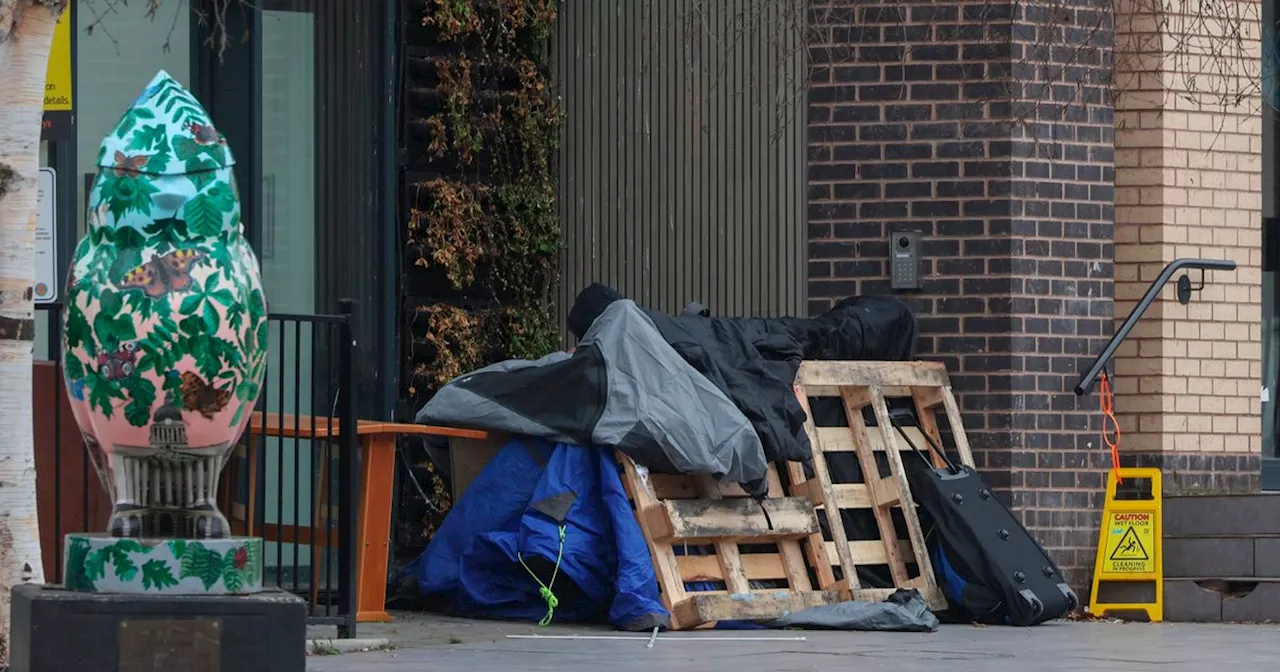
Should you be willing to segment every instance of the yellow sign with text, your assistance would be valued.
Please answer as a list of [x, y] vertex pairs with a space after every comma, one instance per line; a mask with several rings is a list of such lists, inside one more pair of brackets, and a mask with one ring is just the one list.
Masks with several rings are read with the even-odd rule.
[[1112, 512], [1106, 522], [1106, 537], [1104, 569], [1106, 574], [1150, 574], [1155, 572], [1154, 512]]
[[[1136, 611], [1145, 612], [1151, 622], [1163, 621], [1162, 499], [1162, 475], [1159, 469], [1141, 468], [1121, 468], [1108, 474], [1107, 488], [1094, 571], [1089, 610], [1093, 615], [1101, 616], [1107, 613]], [[1115, 582], [1152, 584], [1154, 596], [1152, 602], [1134, 603], [1112, 603], [1099, 601], [1100, 587]], [[1146, 498], [1117, 497], [1117, 480], [1144, 482], [1149, 481], [1150, 485], [1141, 489]]]
[[56, 24], [48, 62], [43, 111], [50, 112], [69, 112], [73, 110], [72, 89], [71, 25], [71, 14], [73, 3], [69, 3], [66, 9], [59, 18]]

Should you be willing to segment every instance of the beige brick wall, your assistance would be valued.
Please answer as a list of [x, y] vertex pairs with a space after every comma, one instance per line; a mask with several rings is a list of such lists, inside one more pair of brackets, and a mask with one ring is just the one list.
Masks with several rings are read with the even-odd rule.
[[[1177, 302], [1172, 281], [1133, 332], [1116, 359], [1116, 402], [1125, 452], [1258, 453], [1261, 449], [1260, 393], [1261, 371], [1261, 102], [1256, 90], [1260, 59], [1260, 1], [1244, 0], [1228, 4], [1227, 21], [1205, 24], [1197, 17], [1127, 13], [1117, 17], [1115, 304], [1117, 328], [1167, 262], [1180, 257], [1234, 260], [1239, 266], [1235, 272], [1210, 272], [1207, 286], [1185, 307]], [[1221, 35], [1238, 25], [1245, 29], [1243, 45]], [[1204, 26], [1196, 33], [1187, 32], [1190, 25]]]

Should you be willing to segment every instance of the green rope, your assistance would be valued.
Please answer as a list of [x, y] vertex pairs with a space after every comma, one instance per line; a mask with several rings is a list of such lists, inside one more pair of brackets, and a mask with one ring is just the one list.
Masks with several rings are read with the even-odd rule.
[[559, 548], [556, 561], [551, 579], [548, 584], [544, 584], [532, 570], [525, 564], [521, 552], [517, 554], [521, 564], [540, 587], [539, 593], [549, 607], [546, 614], [539, 622], [539, 626], [548, 626], [552, 621], [555, 609], [559, 604], [558, 598], [551, 589], [557, 577], [564, 549], [566, 532], [566, 526], [562, 524], [559, 528]]

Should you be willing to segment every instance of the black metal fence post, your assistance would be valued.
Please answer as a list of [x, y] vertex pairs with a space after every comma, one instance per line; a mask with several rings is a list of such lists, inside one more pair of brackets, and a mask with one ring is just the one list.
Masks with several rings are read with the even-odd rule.
[[355, 637], [357, 610], [356, 595], [357, 578], [356, 556], [356, 537], [358, 500], [356, 486], [359, 461], [359, 448], [357, 432], [356, 404], [354, 399], [355, 381], [354, 362], [357, 345], [354, 335], [356, 304], [353, 300], [346, 299], [339, 301], [339, 312], [346, 318], [338, 328], [340, 396], [338, 405], [340, 466], [339, 471], [339, 615], [345, 618], [346, 626], [339, 626], [339, 637]]
[[[63, 375], [63, 337], [61, 330], [63, 313], [60, 303], [53, 303], [44, 310], [47, 321], [46, 327], [50, 342], [45, 346], [49, 351], [49, 360], [54, 362], [54, 392], [51, 400], [54, 405], [54, 474], [60, 475], [63, 470], [63, 454], [60, 443], [63, 436], [63, 396], [58, 393], [60, 380]], [[61, 531], [63, 524], [63, 491], [62, 484], [54, 480], [54, 536], [59, 552], [54, 554], [54, 575], [50, 579], [60, 582], [63, 578], [63, 556], [60, 552], [63, 547]], [[36, 488], [37, 497], [41, 490]], [[34, 407], [31, 415], [35, 415]]]
[[[51, 401], [53, 408], [54, 473], [58, 476], [54, 482], [53, 526], [54, 530], [53, 538], [58, 546], [54, 551], [54, 577], [46, 577], [46, 581], [61, 582], [63, 567], [61, 518], [62, 520], [61, 491], [62, 456], [61, 451], [62, 400], [60, 393], [63, 362], [63, 356], [61, 338], [61, 303], [55, 303], [36, 307], [45, 312], [47, 319], [47, 350], [50, 361], [54, 363], [54, 381]], [[87, 506], [87, 495], [85, 499]]]

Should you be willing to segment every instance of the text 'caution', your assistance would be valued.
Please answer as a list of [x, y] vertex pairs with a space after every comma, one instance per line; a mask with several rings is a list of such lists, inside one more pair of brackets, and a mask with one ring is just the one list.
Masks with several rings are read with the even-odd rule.
[[1154, 547], [1154, 514], [1149, 512], [1135, 513], [1113, 513], [1109, 515], [1107, 542], [1104, 554], [1106, 558], [1105, 572], [1118, 574], [1133, 573], [1149, 574], [1155, 572]]

